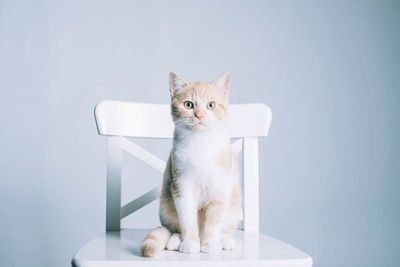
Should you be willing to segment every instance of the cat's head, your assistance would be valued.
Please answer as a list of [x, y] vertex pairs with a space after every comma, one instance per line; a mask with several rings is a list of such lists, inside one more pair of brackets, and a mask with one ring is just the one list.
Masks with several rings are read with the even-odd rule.
[[226, 119], [228, 112], [228, 97], [230, 82], [230, 75], [226, 72], [216, 80], [212, 82], [195, 82], [191, 83], [186, 81], [171, 71], [169, 84], [171, 97], [171, 109], [173, 120], [176, 126], [196, 131], [206, 130], [218, 124]]

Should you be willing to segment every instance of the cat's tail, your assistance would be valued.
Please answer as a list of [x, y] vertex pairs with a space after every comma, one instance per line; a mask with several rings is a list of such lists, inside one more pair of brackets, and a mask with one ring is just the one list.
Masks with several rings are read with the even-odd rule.
[[170, 238], [171, 234], [170, 230], [162, 226], [156, 228], [146, 235], [146, 236], [142, 242], [140, 248], [141, 254], [146, 257], [153, 257], [160, 251], [165, 249], [166, 244]]

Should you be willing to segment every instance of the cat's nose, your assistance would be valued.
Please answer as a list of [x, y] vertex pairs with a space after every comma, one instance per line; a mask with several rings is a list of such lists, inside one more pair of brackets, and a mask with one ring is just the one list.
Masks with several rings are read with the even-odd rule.
[[204, 120], [205, 116], [202, 114], [200, 114], [196, 113], [195, 116], [197, 118], [201, 121]]

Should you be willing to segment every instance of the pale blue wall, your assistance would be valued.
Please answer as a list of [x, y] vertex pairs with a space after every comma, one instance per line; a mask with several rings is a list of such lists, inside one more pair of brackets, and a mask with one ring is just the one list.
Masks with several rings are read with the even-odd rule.
[[261, 142], [261, 169], [262, 231], [294, 244], [314, 256], [315, 266], [399, 266], [400, 189], [400, 107], [400, 4], [395, 1], [107, 1], [27, 1], [1, 0], [0, 5], [0, 228], [0, 266], [12, 267], [68, 266], [72, 256], [84, 242], [104, 230], [105, 192], [105, 139], [97, 136], [93, 116], [93, 107], [98, 101], [109, 98], [122, 100], [168, 103], [167, 75], [169, 70], [175, 70], [188, 79], [212, 79], [227, 69], [233, 74], [232, 102], [261, 102], [269, 104], [274, 114], [270, 138]]

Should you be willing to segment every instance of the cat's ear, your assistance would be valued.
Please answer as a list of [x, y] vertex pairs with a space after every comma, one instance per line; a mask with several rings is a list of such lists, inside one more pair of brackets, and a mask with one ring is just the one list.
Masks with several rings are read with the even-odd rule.
[[216, 87], [217, 88], [222, 91], [224, 95], [228, 95], [230, 87], [231, 79], [230, 75], [228, 72], [224, 72], [217, 80], [216, 79], [213, 83]]
[[172, 97], [175, 93], [176, 92], [183, 89], [184, 87], [188, 85], [188, 82], [187, 82], [183, 79], [173, 72], [170, 72], [169, 77], [169, 84], [170, 94]]

